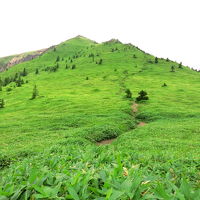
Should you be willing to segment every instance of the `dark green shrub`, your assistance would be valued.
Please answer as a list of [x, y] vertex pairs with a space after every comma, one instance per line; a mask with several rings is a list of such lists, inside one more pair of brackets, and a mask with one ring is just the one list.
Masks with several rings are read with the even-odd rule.
[[103, 61], [103, 59], [100, 59], [98, 64], [101, 65]]
[[39, 74], [39, 72], [38, 67], [35, 72], [35, 74]]
[[147, 92], [142, 90], [138, 93], [139, 95], [136, 99], [136, 101], [140, 101], [147, 100], [150, 98], [147, 96]]
[[28, 74], [28, 73], [24, 67], [23, 72], [20, 73], [21, 76], [27, 76]]
[[179, 67], [180, 69], [184, 68], [182, 66], [182, 62], [180, 62]]
[[71, 68], [72, 70], [76, 68], [76, 65], [74, 63]]
[[175, 72], [175, 67], [173, 66], [171, 66], [171, 72]]
[[126, 96], [124, 97], [128, 98], [132, 98], [132, 91], [131, 93], [130, 89], [126, 89], [125, 92]]
[[36, 84], [33, 89], [31, 100], [35, 99], [39, 94]]
[[59, 62], [60, 61], [60, 57], [58, 56], [57, 55], [56, 62]]
[[134, 54], [133, 53], [133, 58], [137, 58], [138, 57]]
[[0, 108], [4, 108], [5, 107], [5, 103], [4, 99], [0, 99]]
[[156, 56], [155, 58], [155, 62], [157, 65], [158, 61], [158, 58]]

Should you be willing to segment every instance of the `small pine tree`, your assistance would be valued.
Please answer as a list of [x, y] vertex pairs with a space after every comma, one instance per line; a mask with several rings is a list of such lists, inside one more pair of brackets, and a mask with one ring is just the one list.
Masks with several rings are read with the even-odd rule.
[[31, 100], [35, 99], [39, 94], [36, 84], [33, 89]]
[[169, 59], [167, 57], [166, 61], [169, 62]]
[[21, 75], [20, 77], [19, 75], [18, 80], [15, 81], [17, 87], [21, 87], [22, 83]]
[[86, 77], [86, 80], [89, 80], [89, 77]]
[[68, 69], [68, 65], [66, 63], [65, 69]]
[[157, 65], [158, 61], [158, 58], [156, 56], [155, 58], [155, 62]]
[[102, 57], [101, 59], [100, 59], [98, 64], [101, 65], [103, 61]]
[[132, 98], [132, 91], [131, 93], [130, 89], [126, 89], [125, 91], [126, 95], [126, 98]]
[[5, 107], [5, 103], [4, 99], [0, 99], [0, 108], [4, 108]]
[[55, 53], [56, 49], [55, 46], [53, 50]]
[[179, 67], [180, 68], [182, 68], [182, 62], [180, 62]]
[[167, 85], [165, 82], [162, 86], [162, 87], [166, 87]]
[[18, 78], [19, 74], [18, 76], [18, 73], [15, 73], [14, 80], [13, 79], [14, 83]]
[[60, 57], [58, 56], [57, 55], [56, 62], [59, 62], [60, 61]]
[[39, 74], [39, 72], [38, 67], [35, 72], [35, 74]]
[[23, 76], [27, 76], [28, 73], [27, 72], [25, 68], [24, 68], [22, 73], [20, 74]]
[[148, 100], [150, 98], [147, 96], [147, 92], [146, 92], [142, 90], [138, 93], [139, 95], [136, 99], [136, 101]]
[[171, 66], [171, 72], [175, 72], [175, 67], [173, 66]]
[[74, 63], [71, 68], [72, 70], [76, 68], [76, 65]]

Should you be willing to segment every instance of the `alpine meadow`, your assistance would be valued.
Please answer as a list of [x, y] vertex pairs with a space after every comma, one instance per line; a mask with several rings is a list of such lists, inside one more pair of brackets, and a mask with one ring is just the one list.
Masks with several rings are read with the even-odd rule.
[[0, 200], [34, 200], [38, 199], [53, 200], [65, 199], [78, 200], [136, 200], [140, 199], [165, 200], [200, 200], [200, 194], [200, 92], [200, 73], [170, 59], [158, 58], [145, 52], [132, 44], [124, 44], [115, 38], [101, 44], [81, 36], [77, 36], [58, 45], [53, 46], [32, 57], [27, 52], [24, 56], [29, 59], [23, 59], [12, 66], [7, 65], [15, 56], [0, 58], [0, 121]]

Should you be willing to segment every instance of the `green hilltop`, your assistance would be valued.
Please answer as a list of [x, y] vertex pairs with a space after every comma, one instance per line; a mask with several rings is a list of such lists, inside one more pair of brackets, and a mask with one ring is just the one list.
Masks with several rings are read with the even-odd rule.
[[[0, 125], [0, 200], [13, 199], [66, 199], [83, 200], [94, 199], [99, 200], [158, 199], [185, 199], [200, 199], [200, 175], [199, 171], [200, 139], [200, 112], [199, 73], [169, 59], [157, 58], [145, 52], [131, 44], [124, 44], [115, 39], [99, 44], [80, 35], [51, 48], [35, 58], [28, 61], [19, 63], [0, 73]], [[140, 101], [139, 92], [149, 99]]]

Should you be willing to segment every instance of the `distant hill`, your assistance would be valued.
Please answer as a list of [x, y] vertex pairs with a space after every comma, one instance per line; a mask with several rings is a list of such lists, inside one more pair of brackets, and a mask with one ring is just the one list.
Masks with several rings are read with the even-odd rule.
[[14, 65], [27, 61], [31, 60], [41, 55], [50, 49], [54, 47], [51, 47], [49, 48], [44, 49], [31, 52], [24, 53], [16, 55], [9, 56], [0, 58], [0, 72], [4, 71]]

